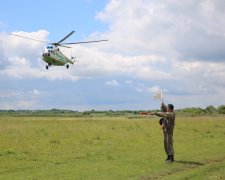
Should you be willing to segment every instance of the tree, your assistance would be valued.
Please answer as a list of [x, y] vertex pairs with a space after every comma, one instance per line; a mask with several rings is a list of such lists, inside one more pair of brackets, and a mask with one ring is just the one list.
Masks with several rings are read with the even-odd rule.
[[202, 115], [206, 114], [206, 110], [205, 109], [192, 107], [193, 108], [186, 108], [182, 110], [183, 112], [190, 113], [193, 115]]
[[210, 114], [211, 114], [217, 111], [217, 109], [213, 106], [211, 105], [206, 107], [206, 111]]
[[218, 107], [218, 112], [221, 114], [225, 114], [225, 105], [222, 105]]

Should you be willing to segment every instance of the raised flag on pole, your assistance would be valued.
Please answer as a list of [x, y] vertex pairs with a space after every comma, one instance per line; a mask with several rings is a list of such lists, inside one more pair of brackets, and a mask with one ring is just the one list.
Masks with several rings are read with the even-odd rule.
[[163, 97], [161, 89], [160, 91], [159, 91], [153, 96], [155, 100], [162, 100], [163, 102]]

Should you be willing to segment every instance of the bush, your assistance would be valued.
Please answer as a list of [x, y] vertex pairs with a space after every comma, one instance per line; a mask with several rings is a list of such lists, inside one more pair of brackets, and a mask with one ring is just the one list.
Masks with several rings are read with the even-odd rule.
[[186, 108], [182, 110], [183, 112], [187, 113], [191, 113], [193, 115], [202, 115], [207, 113], [208, 112], [204, 109], [200, 108], [196, 108], [192, 107], [193, 108]]
[[217, 110], [214, 106], [210, 105], [211, 106], [206, 107], [206, 111], [210, 114], [212, 114], [216, 112], [217, 112]]
[[218, 107], [218, 112], [221, 114], [225, 114], [225, 105], [222, 105]]

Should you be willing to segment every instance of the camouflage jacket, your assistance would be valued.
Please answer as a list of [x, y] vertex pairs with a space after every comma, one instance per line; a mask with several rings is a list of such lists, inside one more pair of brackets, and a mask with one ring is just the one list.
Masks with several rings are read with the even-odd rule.
[[166, 121], [165, 125], [167, 129], [173, 129], [175, 124], [175, 113], [173, 112], [157, 112], [154, 114], [160, 117], [163, 117]]

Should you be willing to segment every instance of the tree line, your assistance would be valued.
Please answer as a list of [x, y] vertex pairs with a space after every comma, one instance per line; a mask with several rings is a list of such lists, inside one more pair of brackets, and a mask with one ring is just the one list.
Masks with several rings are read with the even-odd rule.
[[[52, 108], [54, 109], [46, 110], [0, 110], [0, 115], [2, 116], [6, 115], [19, 116], [82, 116], [101, 115], [113, 116], [132, 115], [139, 115], [140, 111], [143, 111], [148, 112], [148, 110], [118, 110], [120, 111], [106, 110], [102, 111], [94, 110], [80, 112], [76, 110], [68, 110], [60, 109]], [[201, 115], [220, 114], [225, 114], [225, 105], [222, 105], [218, 107], [215, 107], [211, 105], [205, 108], [193, 107], [189, 108], [177, 109], [176, 112], [178, 114], [197, 115]], [[159, 109], [157, 110], [150, 110], [153, 111], [160, 111]]]
[[209, 107], [208, 105], [205, 109], [203, 108], [195, 107], [180, 109], [179, 108], [178, 112], [189, 113], [193, 115], [199, 115], [214, 114], [225, 114], [225, 105], [222, 105], [218, 107], [217, 108], [211, 105]]

